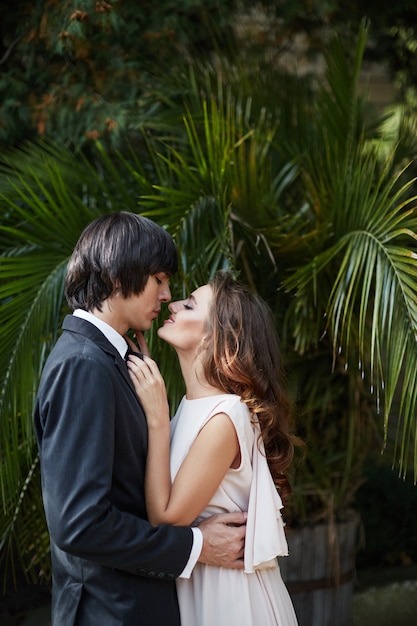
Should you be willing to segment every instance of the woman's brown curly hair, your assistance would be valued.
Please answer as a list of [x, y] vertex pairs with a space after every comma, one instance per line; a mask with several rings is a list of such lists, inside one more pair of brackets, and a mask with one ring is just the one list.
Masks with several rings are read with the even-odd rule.
[[206, 349], [202, 355], [204, 372], [209, 383], [229, 393], [239, 395], [250, 411], [259, 421], [267, 459], [272, 476], [284, 503], [288, 500], [291, 489], [286, 473], [293, 459], [295, 446], [301, 442], [293, 433], [289, 402], [283, 386], [278, 338], [271, 312], [263, 300], [243, 285], [232, 278], [231, 273], [220, 271], [209, 284], [213, 291], [213, 299], [207, 322]]

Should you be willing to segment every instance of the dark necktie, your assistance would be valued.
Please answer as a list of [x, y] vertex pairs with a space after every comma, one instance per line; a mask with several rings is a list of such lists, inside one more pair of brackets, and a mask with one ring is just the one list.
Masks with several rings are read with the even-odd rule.
[[133, 355], [143, 360], [143, 354], [137, 351], [132, 350], [132, 349], [128, 343], [128, 345], [127, 350], [124, 358], [125, 358], [126, 362], [129, 356], [129, 355]]

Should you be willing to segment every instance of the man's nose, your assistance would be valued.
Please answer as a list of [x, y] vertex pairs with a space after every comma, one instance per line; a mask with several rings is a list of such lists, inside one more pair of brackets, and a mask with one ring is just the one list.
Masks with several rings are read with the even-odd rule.
[[159, 296], [160, 300], [164, 302], [169, 302], [171, 299], [171, 292], [168, 284], [161, 289]]

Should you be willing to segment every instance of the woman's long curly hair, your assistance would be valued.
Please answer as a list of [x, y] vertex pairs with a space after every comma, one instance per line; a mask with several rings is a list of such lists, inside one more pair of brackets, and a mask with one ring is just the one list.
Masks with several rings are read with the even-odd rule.
[[217, 273], [213, 280], [209, 283], [213, 291], [213, 299], [207, 322], [205, 349], [202, 356], [204, 373], [209, 383], [225, 392], [239, 395], [259, 422], [268, 463], [273, 479], [285, 504], [292, 492], [286, 472], [293, 460], [295, 447], [301, 443], [297, 436], [293, 433], [289, 401], [283, 386], [283, 377], [277, 333], [270, 310], [263, 300], [243, 285], [232, 278], [230, 273], [222, 271]]

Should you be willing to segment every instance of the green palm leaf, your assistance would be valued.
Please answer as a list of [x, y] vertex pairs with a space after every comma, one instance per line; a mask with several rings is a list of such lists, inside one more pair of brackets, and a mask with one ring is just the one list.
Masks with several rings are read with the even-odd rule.
[[386, 157], [386, 143], [381, 153], [371, 127], [366, 127], [366, 115], [357, 93], [357, 80], [366, 32], [366, 27], [360, 33], [352, 67], [348, 65], [342, 54], [343, 46], [337, 39], [329, 52], [328, 85], [317, 97], [317, 137], [302, 160], [302, 174], [309, 208], [305, 215], [303, 231], [307, 237], [298, 240], [299, 259], [284, 282], [286, 288], [297, 295], [286, 318], [287, 332], [293, 334], [295, 350], [302, 354], [318, 347], [323, 333], [327, 333], [332, 346], [334, 364], [344, 354], [344, 367], [359, 371], [370, 393], [374, 393], [376, 411], [383, 413], [384, 437], [388, 441], [390, 420], [397, 425], [397, 442], [393, 451], [403, 475], [413, 461], [417, 479], [416, 434], [415, 430], [416, 408], [413, 386], [416, 382], [417, 348], [417, 280], [416, 231], [417, 221], [413, 179], [407, 179], [407, 171], [397, 167], [403, 158], [397, 156], [395, 149]]
[[271, 247], [284, 238], [283, 227], [291, 219], [281, 208], [280, 199], [297, 178], [297, 165], [281, 158], [277, 169], [271, 169], [272, 157], [279, 158], [272, 146], [278, 125], [264, 110], [252, 112], [250, 98], [244, 99], [233, 95], [230, 90], [223, 91], [216, 82], [215, 92], [198, 92], [201, 100], [193, 99], [194, 110], [187, 109], [184, 118], [184, 139], [179, 147], [175, 138], [165, 140], [160, 150], [157, 145], [152, 146], [160, 158], [155, 168], [159, 181], [153, 187], [154, 193], [141, 196], [141, 203], [147, 210], [147, 215], [165, 225], [174, 236], [180, 252], [183, 280], [191, 273], [195, 284], [202, 284], [217, 268], [234, 267], [243, 271], [249, 282], [256, 283], [252, 268], [269, 263], [273, 272], [275, 264]]

